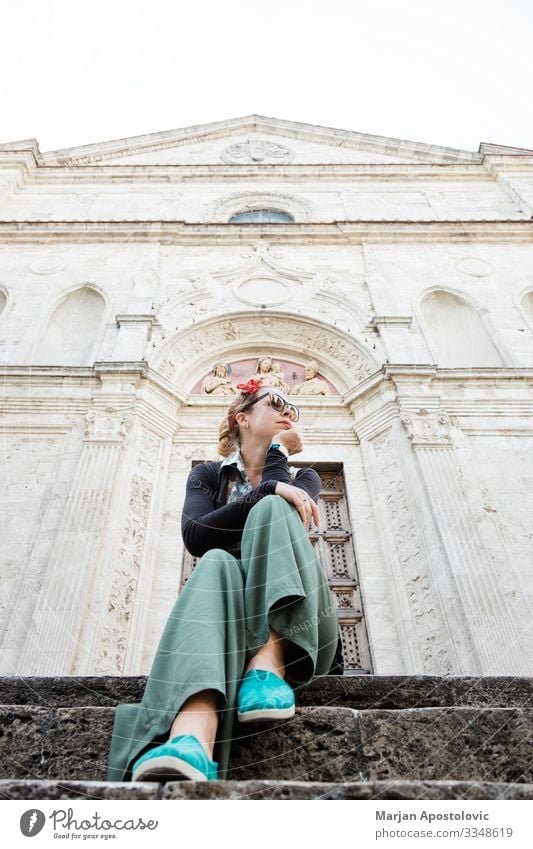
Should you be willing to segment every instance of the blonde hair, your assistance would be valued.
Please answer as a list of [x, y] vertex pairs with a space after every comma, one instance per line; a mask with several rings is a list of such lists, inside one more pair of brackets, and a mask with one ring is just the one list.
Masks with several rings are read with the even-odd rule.
[[266, 383], [260, 387], [255, 392], [244, 394], [240, 393], [232, 402], [227, 411], [226, 415], [219, 424], [218, 445], [218, 453], [220, 457], [224, 458], [229, 456], [240, 447], [240, 430], [238, 422], [235, 420], [235, 416], [249, 405], [252, 400], [256, 397], [258, 392], [264, 392], [275, 388]]
[[240, 431], [238, 422], [235, 421], [236, 414], [245, 408], [251, 399], [257, 393], [249, 394], [245, 395], [239, 394], [233, 401], [229, 407], [226, 415], [219, 424], [218, 445], [218, 452], [222, 459], [229, 456], [240, 447]]

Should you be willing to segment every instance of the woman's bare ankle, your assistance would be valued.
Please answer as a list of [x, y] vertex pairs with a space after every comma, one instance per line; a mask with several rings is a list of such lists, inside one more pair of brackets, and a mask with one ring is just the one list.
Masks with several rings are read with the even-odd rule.
[[245, 674], [252, 669], [258, 669], [270, 671], [277, 675], [284, 680], [285, 676], [285, 652], [288, 641], [270, 628], [270, 635], [268, 640], [253, 657], [248, 664], [245, 670]]
[[213, 754], [219, 718], [218, 714], [219, 706], [219, 695], [216, 691], [206, 690], [189, 697], [176, 716], [170, 730], [169, 740], [181, 735], [190, 735], [196, 737], [203, 747], [209, 759], [213, 761]]

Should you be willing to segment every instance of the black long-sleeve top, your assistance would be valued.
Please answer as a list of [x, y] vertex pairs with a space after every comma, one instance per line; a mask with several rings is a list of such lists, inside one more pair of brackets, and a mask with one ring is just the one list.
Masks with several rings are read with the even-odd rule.
[[[232, 467], [228, 465], [224, 466], [219, 462], [208, 462], [197, 465], [189, 473], [181, 522], [182, 536], [186, 549], [194, 556], [199, 557], [214, 548], [222, 548], [239, 557], [243, 530], [248, 514], [253, 506], [266, 495], [275, 494], [275, 487], [278, 482], [285, 482], [303, 489], [317, 503], [322, 483], [318, 473], [310, 468], [300, 469], [292, 479], [285, 455], [279, 450], [270, 448], [267, 453], [261, 481], [257, 487], [227, 503], [228, 489]], [[342, 675], [344, 670], [341, 639], [339, 635], [337, 650], [329, 674]]]
[[194, 556], [201, 556], [211, 549], [220, 548], [230, 551], [236, 556], [240, 557], [240, 544], [245, 523], [251, 508], [266, 495], [274, 494], [277, 482], [285, 482], [304, 490], [317, 503], [321, 487], [320, 476], [311, 468], [300, 469], [294, 478], [291, 477], [286, 457], [280, 450], [270, 448], [267, 453], [261, 481], [259, 485], [243, 495], [226, 504], [231, 467], [214, 462], [202, 463], [192, 469], [188, 478], [181, 523], [183, 541], [188, 551]]

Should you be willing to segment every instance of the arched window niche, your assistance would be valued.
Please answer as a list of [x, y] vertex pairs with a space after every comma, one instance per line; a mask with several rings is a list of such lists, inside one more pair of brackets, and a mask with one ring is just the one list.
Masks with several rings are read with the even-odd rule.
[[421, 315], [430, 340], [431, 346], [440, 367], [453, 368], [502, 366], [502, 359], [491, 339], [476, 308], [465, 299], [446, 290], [433, 290], [424, 296], [420, 305]]
[[53, 310], [40, 336], [34, 355], [34, 362], [43, 364], [79, 366], [92, 365], [92, 358], [105, 308], [104, 298], [90, 286], [84, 286], [68, 294]]
[[231, 216], [228, 223], [294, 223], [295, 219], [292, 215], [284, 211], [270, 208], [259, 208], [239, 212]]

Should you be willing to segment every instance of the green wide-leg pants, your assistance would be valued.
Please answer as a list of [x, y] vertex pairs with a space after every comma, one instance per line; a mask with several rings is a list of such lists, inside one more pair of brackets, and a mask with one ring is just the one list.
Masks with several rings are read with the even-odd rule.
[[220, 692], [221, 711], [213, 758], [219, 765], [218, 778], [226, 779], [236, 713], [237, 692], [247, 663], [269, 639], [269, 626], [289, 641], [285, 656], [286, 679], [294, 688], [308, 682], [316, 675], [328, 674], [335, 655], [339, 632], [334, 600], [323, 570], [296, 508], [278, 495], [263, 497], [249, 512], [243, 532], [240, 559], [221, 549], [212, 549], [201, 558], [175, 604], [163, 632], [141, 703], [117, 705], [109, 761], [108, 780], [130, 780], [132, 762], [151, 747], [167, 740], [176, 713], [191, 695], [207, 689]]

